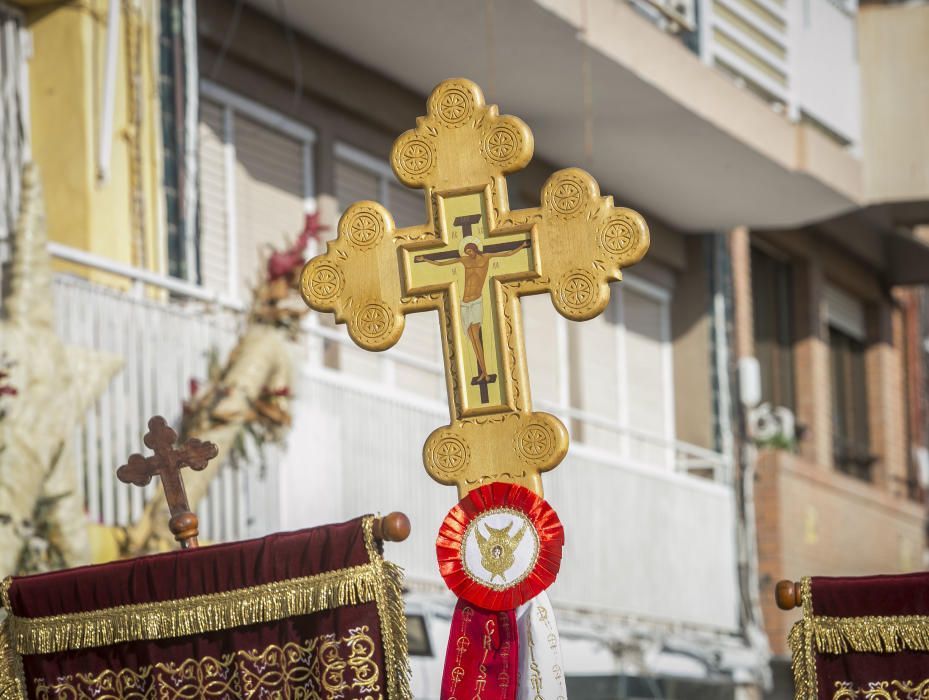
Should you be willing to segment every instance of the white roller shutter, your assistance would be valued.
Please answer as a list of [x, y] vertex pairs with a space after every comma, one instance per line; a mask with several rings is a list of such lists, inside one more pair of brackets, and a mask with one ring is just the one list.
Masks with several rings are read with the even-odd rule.
[[827, 309], [827, 316], [829, 325], [845, 333], [858, 341], [865, 341], [866, 337], [865, 310], [863, 303], [836, 286], [826, 283], [825, 288], [825, 298]]
[[391, 183], [388, 187], [388, 199], [387, 206], [393, 217], [396, 225], [400, 228], [425, 224], [426, 220], [426, 208], [424, 195], [422, 190], [412, 190], [398, 184]]
[[269, 246], [278, 249], [292, 242], [304, 226], [304, 185], [302, 143], [297, 140], [241, 115], [237, 115], [235, 123], [238, 269], [241, 296], [247, 299], [250, 291], [265, 273], [262, 267], [267, 258]]
[[[664, 439], [673, 437], [673, 425], [670, 425], [671, 405], [670, 340], [667, 336], [668, 312], [667, 304], [637, 292], [625, 286], [622, 293], [626, 333], [626, 394], [628, 405], [627, 415], [630, 427]], [[667, 465], [671, 457], [667, 448], [632, 437], [630, 441], [630, 456], [645, 463]]]
[[334, 169], [335, 193], [340, 211], [344, 211], [347, 207], [357, 201], [364, 200], [380, 201], [379, 176], [353, 163], [337, 158]]
[[558, 404], [560, 400], [559, 391], [562, 367], [559, 356], [558, 325], [559, 317], [552, 304], [550, 296], [546, 294], [520, 298], [521, 303], [527, 360], [531, 386], [531, 394], [533, 401], [547, 402], [551, 404]]
[[200, 164], [198, 173], [200, 194], [200, 263], [201, 281], [203, 286], [218, 293], [226, 294], [228, 290], [228, 245], [225, 172], [223, 138], [223, 107], [213, 101], [202, 99], [200, 104], [199, 149]]
[[[618, 358], [621, 351], [616, 301], [611, 299], [611, 305], [604, 313], [587, 322], [570, 325], [572, 382], [572, 404], [586, 413], [613, 424], [618, 422], [620, 407]], [[585, 424], [575, 427], [579, 439], [585, 444], [615, 453], [621, 448], [618, 430]]]

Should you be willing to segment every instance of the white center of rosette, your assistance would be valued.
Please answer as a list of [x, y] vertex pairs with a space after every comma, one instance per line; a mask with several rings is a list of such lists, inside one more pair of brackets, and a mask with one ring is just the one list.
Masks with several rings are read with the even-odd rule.
[[523, 581], [533, 569], [539, 557], [539, 537], [534, 525], [525, 514], [511, 508], [497, 508], [481, 514], [473, 519], [464, 533], [462, 551], [462, 560], [466, 573], [475, 581], [494, 590], [504, 590]]

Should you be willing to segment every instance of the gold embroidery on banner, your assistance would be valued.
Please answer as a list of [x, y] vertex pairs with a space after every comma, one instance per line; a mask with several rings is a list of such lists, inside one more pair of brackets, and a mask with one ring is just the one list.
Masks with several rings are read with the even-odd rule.
[[856, 687], [853, 683], [840, 681], [835, 683], [836, 691], [833, 696], [833, 700], [853, 700], [859, 698], [866, 700], [921, 700], [929, 697], [929, 677], [921, 682], [901, 681], [897, 680], [887, 681], [877, 681], [868, 683], [866, 687]]
[[164, 698], [259, 698], [272, 697], [284, 699], [314, 697], [343, 697], [346, 693], [374, 700], [382, 698], [379, 669], [372, 659], [375, 644], [367, 626], [350, 629], [347, 637], [338, 638], [333, 635], [324, 635], [299, 644], [271, 645], [262, 650], [239, 651], [221, 656], [186, 660], [180, 663], [160, 663], [135, 669], [108, 670], [97, 674], [83, 673], [59, 677], [52, 684], [41, 678], [35, 680], [37, 700], [160, 700]]

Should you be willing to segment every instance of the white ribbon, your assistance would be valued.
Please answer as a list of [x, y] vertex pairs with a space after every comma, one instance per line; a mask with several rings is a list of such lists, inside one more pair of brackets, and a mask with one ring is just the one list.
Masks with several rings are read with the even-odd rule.
[[516, 616], [519, 644], [519, 676], [517, 694], [518, 700], [567, 700], [567, 695], [560, 640], [555, 622], [553, 609], [546, 593], [542, 593], [516, 609]]

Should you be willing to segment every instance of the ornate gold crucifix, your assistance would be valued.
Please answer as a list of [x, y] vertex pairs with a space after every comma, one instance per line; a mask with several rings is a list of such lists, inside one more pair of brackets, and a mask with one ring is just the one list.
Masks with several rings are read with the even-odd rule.
[[317, 311], [333, 312], [359, 347], [384, 351], [400, 339], [406, 313], [438, 310], [442, 335], [451, 422], [431, 433], [422, 452], [427, 472], [440, 483], [457, 485], [460, 497], [482, 484], [497, 481], [519, 483], [542, 495], [540, 473], [555, 468], [567, 452], [568, 431], [555, 416], [532, 410], [523, 339], [519, 296], [548, 293], [560, 314], [575, 321], [592, 319], [606, 308], [610, 295], [609, 282], [621, 280], [621, 269], [641, 260], [649, 246], [649, 233], [644, 219], [633, 210], [613, 206], [612, 197], [601, 197], [596, 181], [585, 171], [573, 167], [555, 172], [543, 186], [541, 207], [510, 211], [504, 175], [523, 169], [533, 157], [533, 136], [526, 124], [516, 117], [499, 115], [496, 105], [486, 106], [479, 86], [463, 78], [441, 82], [428, 99], [428, 114], [394, 142], [390, 163], [401, 183], [425, 191], [427, 222], [422, 225], [397, 230], [387, 209], [366, 200], [349, 206], [340, 219], [337, 238], [328, 244], [326, 253], [309, 261], [302, 274], [302, 292], [307, 304]]

